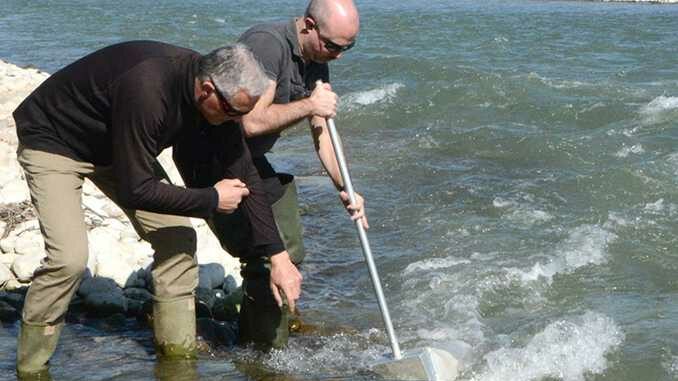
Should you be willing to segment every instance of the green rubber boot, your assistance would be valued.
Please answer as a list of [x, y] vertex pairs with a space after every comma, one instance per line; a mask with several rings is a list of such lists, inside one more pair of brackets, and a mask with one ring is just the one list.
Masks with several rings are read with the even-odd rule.
[[197, 359], [196, 330], [195, 301], [193, 296], [190, 297], [170, 300], [161, 300], [155, 298], [153, 308], [153, 327], [156, 351], [158, 358], [163, 360], [182, 359]]
[[16, 362], [17, 377], [21, 380], [51, 380], [48, 370], [48, 362], [55, 351], [64, 322], [53, 325], [39, 325], [27, 323], [22, 321], [17, 348], [17, 364]]
[[[243, 297], [240, 316], [240, 343], [246, 343], [251, 342], [263, 349], [273, 348], [278, 349], [286, 347], [289, 336], [289, 327], [292, 316], [286, 303], [281, 308], [277, 305], [270, 289], [270, 258], [257, 258], [246, 261], [243, 268]], [[302, 237], [302, 229], [299, 212], [296, 186], [291, 176], [280, 174], [280, 180], [285, 189], [284, 194], [271, 206], [276, 224], [283, 242], [292, 262], [297, 266], [303, 261], [305, 254]]]
[[245, 274], [242, 287], [244, 293], [241, 307], [239, 323], [239, 340], [241, 344], [253, 343], [258, 349], [267, 350], [271, 348], [280, 349], [286, 346], [289, 335], [289, 313], [286, 303], [281, 309], [277, 304], [271, 291], [269, 283], [270, 277], [270, 263], [265, 258], [257, 261], [249, 261], [243, 270]]

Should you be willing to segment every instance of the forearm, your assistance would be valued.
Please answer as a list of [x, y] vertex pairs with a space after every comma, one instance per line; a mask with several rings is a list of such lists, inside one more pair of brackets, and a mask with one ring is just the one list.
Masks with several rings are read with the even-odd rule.
[[313, 109], [309, 98], [300, 100], [284, 104], [271, 104], [264, 106], [257, 110], [257, 108], [243, 118], [242, 123], [247, 138], [279, 132], [297, 123], [311, 114]]
[[343, 190], [343, 183], [339, 167], [326, 123], [325, 119], [315, 116], [310, 119], [311, 127], [316, 151], [319, 159], [328, 175], [332, 181], [337, 190]]

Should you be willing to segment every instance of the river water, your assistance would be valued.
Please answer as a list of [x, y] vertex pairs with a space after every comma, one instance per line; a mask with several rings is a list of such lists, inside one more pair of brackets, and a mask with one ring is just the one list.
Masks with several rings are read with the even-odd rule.
[[[678, 379], [678, 85], [678, 6], [618, 3], [540, 1], [451, 1], [401, 2], [366, 0], [358, 2], [363, 21], [357, 46], [331, 67], [333, 87], [342, 98], [337, 123], [344, 140], [356, 189], [366, 196], [371, 227], [369, 234], [401, 344], [405, 349], [426, 345], [447, 349], [466, 362], [462, 380], [551, 380], [642, 381]], [[231, 347], [201, 358], [191, 379], [213, 380], [278, 379], [370, 379], [365, 369], [389, 350], [356, 235], [315, 156], [306, 126], [290, 130], [270, 155], [276, 168], [298, 175], [308, 258], [302, 269], [305, 280], [301, 308], [307, 321], [327, 327], [323, 334], [294, 337], [288, 349], [266, 353]], [[3, 1], [0, 7], [0, 58], [21, 65], [32, 65], [51, 72], [99, 47], [124, 40], [156, 39], [206, 51], [232, 41], [251, 24], [287, 19], [304, 11], [302, 1], [60, 1]], [[102, 318], [68, 325], [52, 365], [54, 378], [68, 380], [150, 380], [163, 371], [154, 368], [150, 333], [133, 321], [114, 322]], [[0, 328], [0, 379], [12, 377], [17, 324]]]

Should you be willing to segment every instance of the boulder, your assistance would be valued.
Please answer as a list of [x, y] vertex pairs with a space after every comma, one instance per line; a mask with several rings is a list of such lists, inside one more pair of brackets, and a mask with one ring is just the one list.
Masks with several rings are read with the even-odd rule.
[[201, 264], [199, 267], [199, 281], [198, 286], [199, 288], [212, 289], [220, 287], [224, 284], [225, 272], [223, 266], [217, 263], [209, 263], [207, 264]]
[[19, 255], [15, 260], [11, 267], [11, 269], [16, 276], [17, 280], [21, 282], [30, 282], [36, 269], [41, 265], [42, 259], [46, 257], [43, 255]]

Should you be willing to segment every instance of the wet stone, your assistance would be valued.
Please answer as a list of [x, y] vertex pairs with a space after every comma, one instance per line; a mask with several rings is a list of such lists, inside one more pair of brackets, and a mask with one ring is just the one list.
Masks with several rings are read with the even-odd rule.
[[19, 311], [7, 302], [0, 300], [0, 321], [5, 322], [14, 322], [20, 319], [20, 315]]

